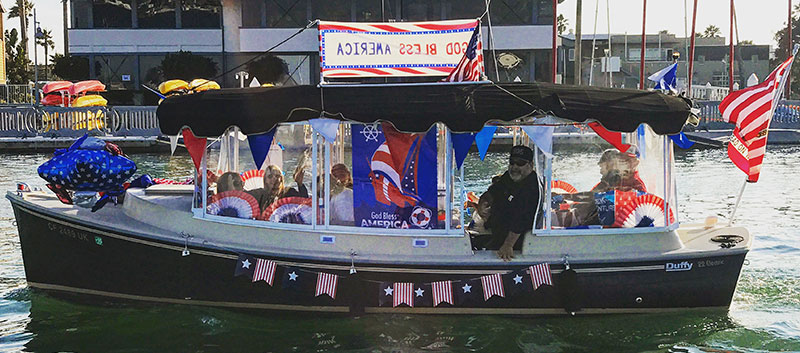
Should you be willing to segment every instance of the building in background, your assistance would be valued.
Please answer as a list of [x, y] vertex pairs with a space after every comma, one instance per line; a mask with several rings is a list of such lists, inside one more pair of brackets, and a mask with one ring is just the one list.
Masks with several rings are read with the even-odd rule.
[[[641, 35], [611, 35], [611, 49], [606, 60], [609, 43], [609, 34], [582, 34], [582, 82], [587, 85], [591, 74], [592, 85], [608, 87], [610, 75], [613, 87], [638, 88], [641, 53]], [[729, 48], [725, 37], [713, 37], [711, 38], [696, 38], [693, 80], [693, 86], [708, 85], [728, 88], [728, 74]], [[685, 87], [688, 69], [688, 53], [689, 38], [681, 37], [663, 31], [657, 34], [646, 34], [645, 65], [645, 78], [662, 69], [673, 62], [673, 53], [678, 53], [678, 87]], [[744, 87], [748, 77], [754, 72], [761, 81], [770, 73], [769, 56], [771, 49], [769, 45], [758, 45], [744, 44], [735, 46], [734, 82]], [[567, 83], [572, 82], [575, 38], [571, 33], [563, 36], [563, 50], [568, 54], [560, 60], [568, 60], [560, 65], [567, 68]], [[595, 40], [594, 57], [594, 65], [591, 61], [593, 39]], [[653, 87], [654, 83], [647, 81], [645, 87]]]
[[[427, 21], [481, 17], [485, 10], [485, 0], [71, 0], [71, 27], [69, 31], [69, 53], [89, 58], [91, 76], [104, 82], [110, 91], [122, 92], [119, 97], [137, 104], [155, 102], [141, 88], [142, 83], [154, 88], [162, 78], [158, 75], [159, 66], [166, 54], [182, 50], [205, 56], [217, 63], [220, 73], [232, 71], [217, 80], [226, 88], [240, 85], [235, 73], [247, 67], [237, 68], [292, 35], [315, 19], [338, 21], [374, 22]], [[491, 31], [485, 18], [483, 31], [487, 76], [496, 81], [550, 81], [550, 52], [552, 37], [552, 0], [505, 0], [491, 2]], [[271, 51], [286, 63], [286, 79], [278, 84], [313, 84], [319, 81], [318, 33], [312, 27]]]

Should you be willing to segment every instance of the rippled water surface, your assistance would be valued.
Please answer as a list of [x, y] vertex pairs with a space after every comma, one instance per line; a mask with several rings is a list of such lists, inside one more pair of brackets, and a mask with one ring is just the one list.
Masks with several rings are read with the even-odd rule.
[[[113, 303], [78, 297], [56, 297], [27, 288], [17, 233], [10, 204], [5, 200], [0, 201], [0, 351], [155, 352], [456, 352], [697, 352], [721, 350], [752, 352], [779, 351], [800, 351], [800, 185], [800, 147], [774, 148], [770, 145], [760, 182], [747, 186], [734, 224], [745, 226], [756, 236], [729, 312], [690, 312], [655, 315], [626, 315], [541, 318], [516, 318], [510, 317], [373, 315], [355, 318], [235, 311], [202, 307], [140, 303]], [[681, 222], [702, 221], [708, 215], [729, 216], [744, 177], [728, 160], [724, 150], [691, 150], [676, 157]], [[0, 190], [12, 190], [17, 180], [40, 186], [44, 184], [35, 173], [36, 167], [50, 157], [44, 154], [11, 155], [0, 153]], [[141, 172], [159, 176], [182, 177], [190, 174], [191, 165], [187, 156], [139, 154], [132, 156]], [[504, 155], [489, 155], [487, 165], [491, 171], [502, 169]]]

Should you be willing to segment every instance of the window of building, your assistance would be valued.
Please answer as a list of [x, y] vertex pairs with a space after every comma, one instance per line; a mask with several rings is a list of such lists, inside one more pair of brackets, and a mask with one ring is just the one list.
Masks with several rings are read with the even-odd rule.
[[382, 5], [381, 0], [354, 0], [353, 4], [354, 8], [355, 17], [355, 21], [360, 22], [378, 22], [383, 21], [382, 10]]
[[181, 0], [181, 28], [221, 28], [221, 16], [222, 8], [220, 0]]
[[72, 0], [71, 5], [72, 29], [82, 29], [91, 28], [90, 23], [92, 19], [92, 0]]
[[93, 15], [93, 28], [132, 28], [132, 19], [131, 0], [93, 0], [93, 7], [92, 11]]
[[266, 5], [266, 23], [267, 27], [287, 28], [294, 28], [303, 27], [308, 23], [310, 8], [309, 10], [307, 0], [267, 0]]
[[136, 64], [136, 55], [93, 55], [94, 65], [94, 73], [97, 79], [106, 84], [108, 90], [138, 89], [135, 84], [135, 82], [132, 78], [137, 72], [138, 68]]
[[444, 14], [444, 19], [471, 19], [480, 17], [485, 11], [485, 0], [443, 0]]
[[241, 7], [242, 5], [242, 27], [247, 28], [251, 28], [266, 27], [266, 11], [265, 0], [242, 0]]
[[405, 21], [419, 21], [442, 20], [442, 9], [440, 0], [404, 0], [402, 3], [402, 19]]
[[137, 20], [139, 28], [175, 28], [176, 24], [175, 9], [175, 0], [137, 0]]
[[525, 25], [532, 24], [532, 16], [534, 3], [538, 3], [540, 0], [500, 0], [491, 2], [490, 7], [493, 25]]
[[352, 10], [351, 6], [348, 6], [348, 2], [343, 3], [327, 0], [312, 0], [312, 18], [329, 21], [340, 21], [347, 22], [352, 21]]

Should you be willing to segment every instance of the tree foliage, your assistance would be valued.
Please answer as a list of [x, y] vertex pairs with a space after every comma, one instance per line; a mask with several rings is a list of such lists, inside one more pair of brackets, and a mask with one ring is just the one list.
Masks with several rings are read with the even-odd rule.
[[29, 70], [30, 62], [26, 57], [25, 53], [26, 51], [22, 43], [18, 43], [19, 39], [17, 29], [12, 29], [9, 31], [5, 31], [6, 68], [7, 80], [9, 83], [26, 84], [32, 80], [32, 72]]
[[719, 27], [718, 27], [714, 25], [708, 25], [703, 32], [698, 34], [699, 37], [704, 38], [709, 38], [720, 37], [722, 33]]
[[212, 79], [216, 77], [218, 72], [218, 64], [209, 58], [186, 51], [178, 51], [180, 52], [167, 54], [161, 63], [159, 70], [160, 75], [164, 80], [179, 79], [188, 81], [197, 78], [201, 78]]
[[568, 20], [562, 15], [564, 14], [559, 14], [557, 18], [557, 32], [560, 36], [562, 34], [566, 31], [568, 24]]
[[288, 66], [285, 61], [271, 54], [268, 54], [264, 57], [247, 64], [247, 70], [250, 75], [257, 78], [260, 83], [271, 83], [277, 85], [281, 85], [288, 79]]
[[66, 56], [59, 54], [52, 55], [53, 73], [57, 76], [65, 80], [74, 81], [89, 80], [89, 61], [87, 57], [73, 56]]

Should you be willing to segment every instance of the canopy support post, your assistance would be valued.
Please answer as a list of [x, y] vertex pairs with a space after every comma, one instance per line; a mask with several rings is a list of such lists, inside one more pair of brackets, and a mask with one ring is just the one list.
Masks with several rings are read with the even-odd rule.
[[[446, 171], [445, 178], [445, 225], [444, 229], [448, 232], [451, 228], [452, 208], [452, 202], [451, 198], [452, 194], [453, 169], [452, 166], [452, 144], [450, 141], [450, 130], [441, 123], [443, 129], [445, 130], [445, 167]], [[437, 219], [438, 215], [436, 215]]]
[[[312, 130], [312, 191], [311, 195], [312, 203], [312, 210], [311, 214], [312, 222], [312, 229], [317, 229], [318, 223], [318, 212], [319, 207], [318, 192], [318, 184], [316, 179], [316, 175], [318, 175], [317, 164], [318, 159], [317, 132]], [[294, 168], [300, 167], [299, 165]]]
[[[323, 169], [325, 177], [324, 182], [324, 197], [322, 205], [323, 209], [324, 217], [324, 223], [326, 230], [330, 225], [330, 214], [332, 210], [330, 203], [331, 195], [330, 196], [331, 174], [331, 151], [330, 144], [323, 139], [325, 143], [324, 154], [324, 164]], [[313, 179], [316, 180], [319, 173], [315, 173]]]
[[201, 166], [200, 177], [202, 181], [201, 184], [201, 190], [202, 196], [201, 194], [202, 204], [202, 217], [204, 218], [206, 217], [208, 189], [207, 166], [207, 158], [208, 154], [205, 146], [203, 156], [201, 160]]

